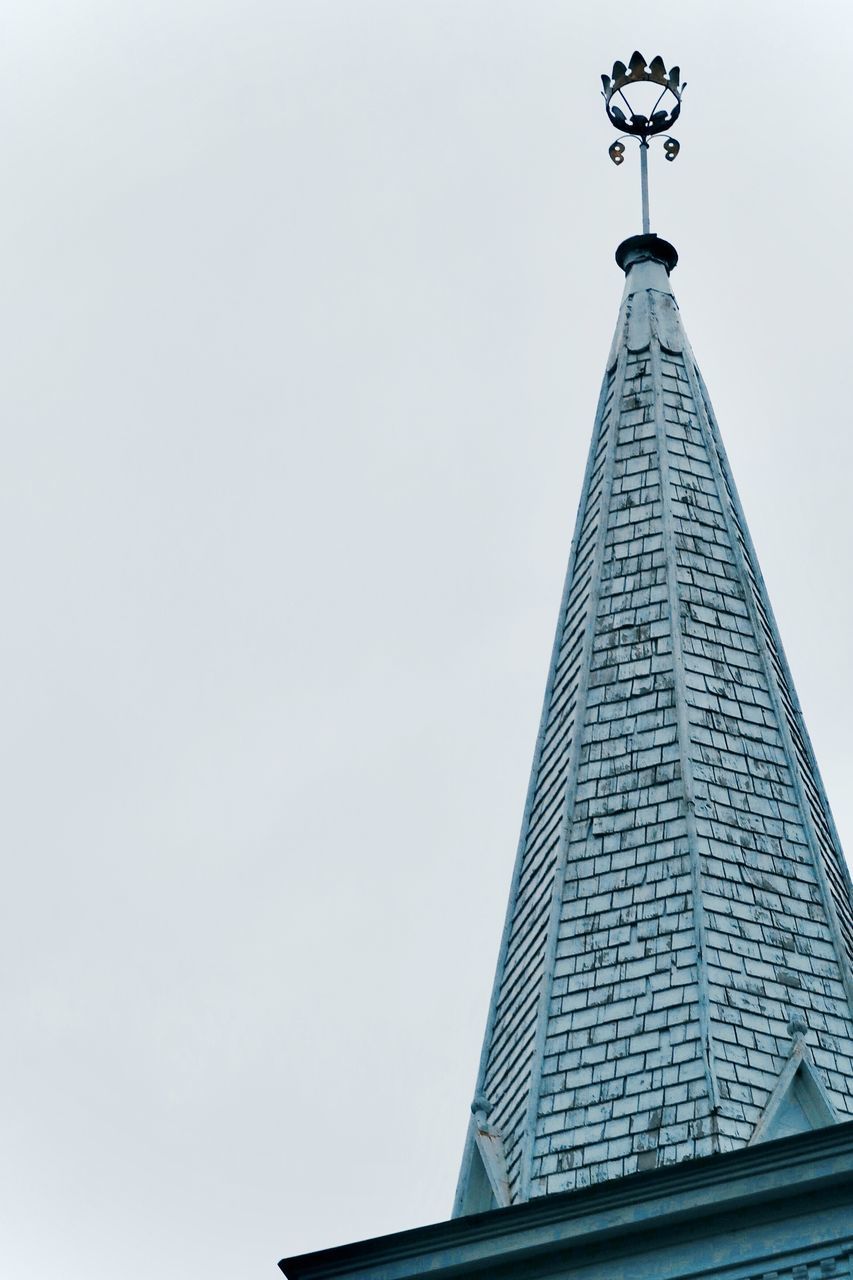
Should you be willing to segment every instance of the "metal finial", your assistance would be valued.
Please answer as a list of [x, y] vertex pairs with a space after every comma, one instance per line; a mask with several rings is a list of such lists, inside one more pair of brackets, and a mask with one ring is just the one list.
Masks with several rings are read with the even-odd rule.
[[485, 1125], [488, 1116], [493, 1108], [493, 1104], [483, 1092], [478, 1092], [473, 1099], [471, 1106], [471, 1111], [479, 1125]]
[[794, 1011], [790, 1017], [787, 1028], [788, 1032], [795, 1044], [800, 1041], [805, 1039], [809, 1029], [805, 1019], [800, 1011]]
[[[673, 126], [680, 115], [682, 96], [687, 82], [680, 82], [680, 68], [676, 65], [668, 72], [660, 56], [656, 56], [647, 67], [642, 54], [635, 50], [627, 67], [620, 61], [615, 62], [610, 76], [602, 75], [603, 95], [608, 118], [622, 134], [609, 148], [609, 155], [616, 165], [623, 164], [625, 148], [623, 139], [630, 136], [639, 139], [643, 234], [650, 234], [648, 179], [648, 160], [649, 138], [662, 134]], [[681, 145], [675, 138], [667, 136], [663, 139], [666, 160], [674, 161]], [[635, 102], [630, 101], [626, 90], [630, 91]], [[644, 111], [637, 110], [647, 103], [649, 108]], [[620, 99], [627, 112], [614, 99]], [[648, 85], [652, 89], [636, 88]]]

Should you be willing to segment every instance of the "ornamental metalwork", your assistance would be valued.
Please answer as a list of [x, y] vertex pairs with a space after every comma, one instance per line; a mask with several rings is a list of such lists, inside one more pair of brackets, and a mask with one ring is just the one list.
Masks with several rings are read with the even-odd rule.
[[621, 131], [621, 136], [612, 143], [608, 150], [611, 160], [618, 166], [624, 162], [626, 138], [637, 138], [640, 151], [641, 190], [643, 234], [650, 234], [648, 179], [648, 152], [650, 139], [661, 137], [666, 160], [673, 161], [679, 153], [680, 143], [668, 133], [680, 116], [685, 83], [680, 80], [680, 67], [674, 66], [668, 71], [661, 57], [657, 56], [647, 65], [644, 56], [636, 50], [627, 65], [617, 59], [610, 75], [602, 75], [602, 93], [608, 118], [613, 126]]

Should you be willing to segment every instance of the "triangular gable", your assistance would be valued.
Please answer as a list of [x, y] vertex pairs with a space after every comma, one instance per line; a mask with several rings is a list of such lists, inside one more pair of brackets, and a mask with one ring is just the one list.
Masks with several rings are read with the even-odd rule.
[[820, 1075], [814, 1065], [809, 1050], [802, 1039], [797, 1039], [785, 1066], [750, 1139], [749, 1146], [822, 1127], [838, 1122], [838, 1117]]
[[473, 1138], [468, 1155], [469, 1164], [461, 1203], [456, 1211], [463, 1214], [479, 1213], [510, 1205], [511, 1201], [502, 1140], [497, 1131], [483, 1121], [472, 1120]]

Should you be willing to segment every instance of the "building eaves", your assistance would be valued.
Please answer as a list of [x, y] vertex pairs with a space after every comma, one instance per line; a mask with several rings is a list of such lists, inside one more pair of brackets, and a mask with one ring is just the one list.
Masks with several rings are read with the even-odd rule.
[[824, 1212], [841, 1205], [841, 1217], [853, 1234], [853, 1125], [853, 1121], [771, 1142], [631, 1175], [580, 1190], [535, 1198], [529, 1202], [373, 1239], [281, 1260], [279, 1266], [289, 1280], [330, 1280], [334, 1276], [356, 1280], [403, 1280], [412, 1276], [452, 1277], [486, 1270], [491, 1277], [514, 1270], [546, 1275], [555, 1257], [574, 1262], [593, 1251], [618, 1256], [650, 1248], [652, 1240], [676, 1241], [680, 1233], [695, 1237], [697, 1230], [708, 1236], [729, 1231], [734, 1219], [739, 1223], [784, 1219], [813, 1205]]

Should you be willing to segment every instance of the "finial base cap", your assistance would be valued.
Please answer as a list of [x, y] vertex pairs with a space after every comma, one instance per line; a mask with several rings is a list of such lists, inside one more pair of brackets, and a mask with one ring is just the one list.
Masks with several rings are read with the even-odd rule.
[[627, 274], [635, 264], [647, 261], [655, 261], [661, 263], [669, 275], [678, 263], [678, 255], [673, 245], [654, 234], [645, 234], [630, 237], [622, 242], [616, 250], [615, 257], [617, 263]]

